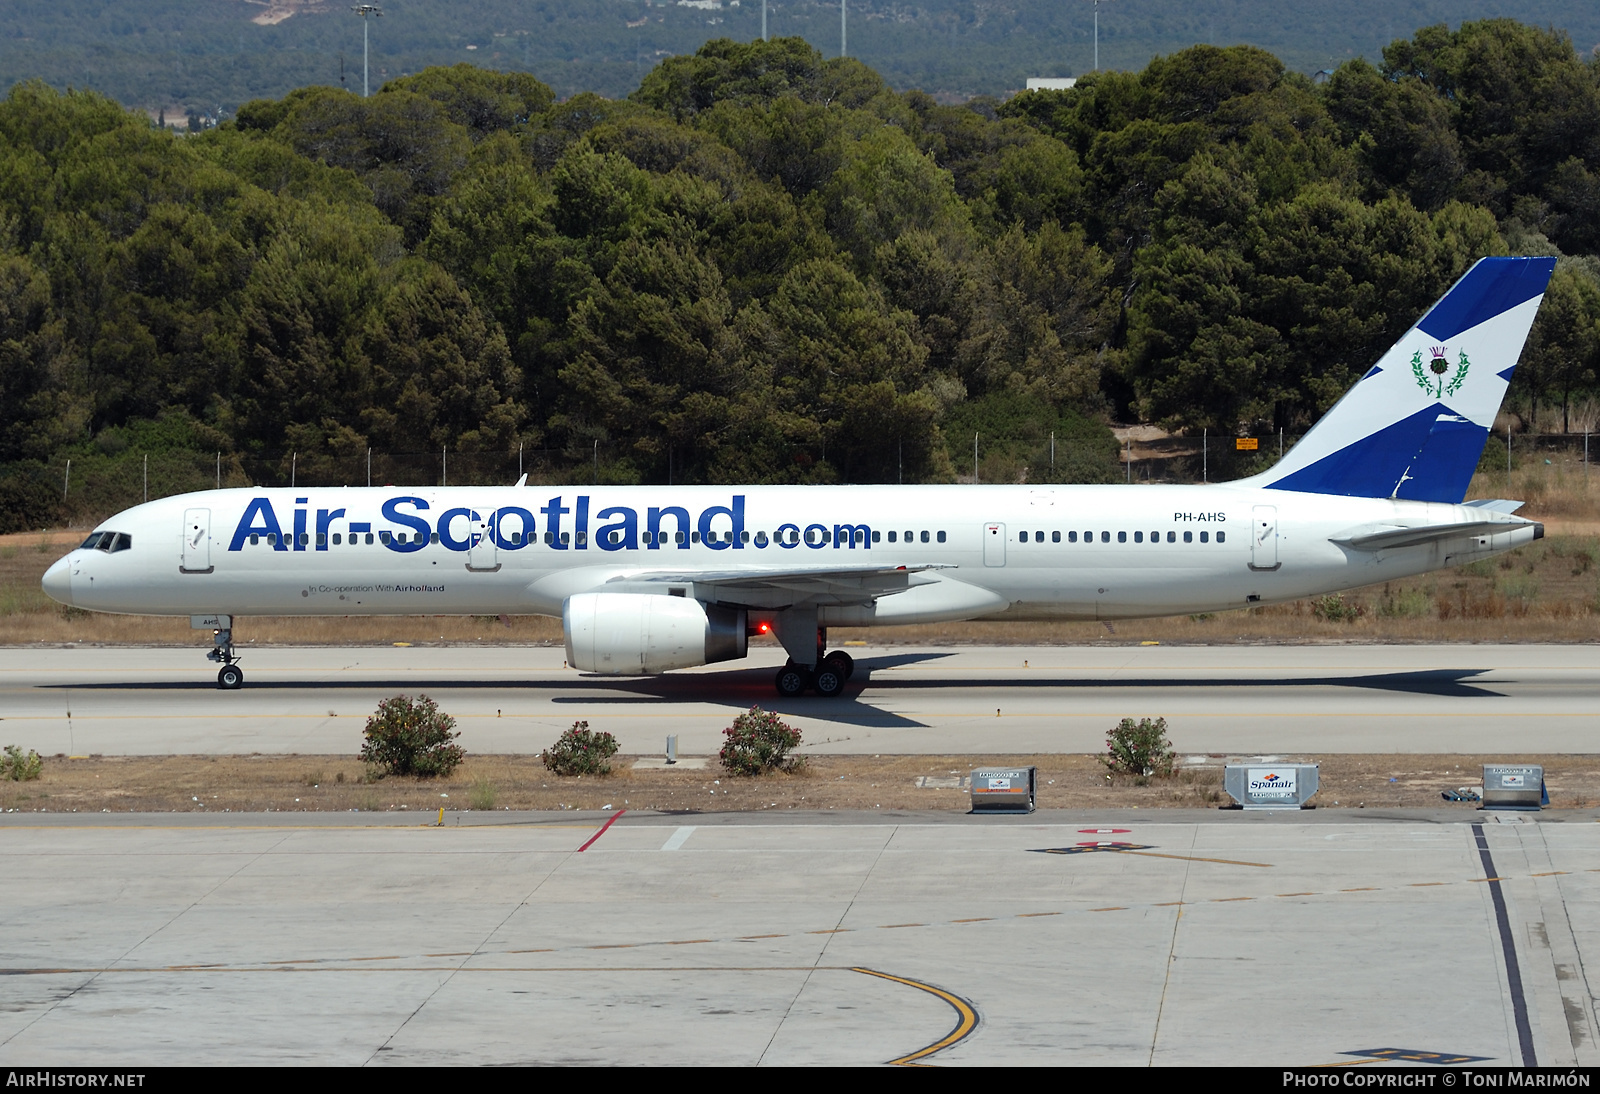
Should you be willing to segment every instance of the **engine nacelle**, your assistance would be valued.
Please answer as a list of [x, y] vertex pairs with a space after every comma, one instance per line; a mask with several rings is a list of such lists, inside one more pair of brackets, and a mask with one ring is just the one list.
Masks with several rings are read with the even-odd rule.
[[563, 625], [569, 665], [582, 671], [616, 675], [658, 674], [670, 670], [742, 658], [747, 655], [746, 610], [722, 607], [679, 596], [604, 592], [570, 596], [563, 604]]

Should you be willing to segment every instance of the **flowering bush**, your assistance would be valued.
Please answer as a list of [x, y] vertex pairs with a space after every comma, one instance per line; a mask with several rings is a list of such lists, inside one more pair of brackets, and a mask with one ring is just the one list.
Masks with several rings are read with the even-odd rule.
[[731, 727], [724, 730], [725, 742], [719, 754], [719, 761], [728, 773], [735, 775], [756, 775], [775, 770], [791, 770], [801, 763], [801, 758], [790, 756], [789, 752], [800, 744], [801, 734], [799, 730], [783, 722], [777, 714], [752, 706], [749, 711], [738, 716]]
[[1166, 723], [1163, 717], [1155, 720], [1144, 718], [1137, 722], [1125, 717], [1118, 725], [1108, 732], [1107, 753], [1101, 761], [1112, 773], [1132, 775], [1140, 779], [1156, 776], [1171, 776], [1177, 758], [1166, 735]]
[[447, 776], [463, 761], [466, 750], [453, 742], [461, 735], [455, 729], [454, 719], [440, 711], [434, 701], [424, 695], [413, 701], [409, 696], [402, 695], [381, 701], [376, 712], [366, 723], [361, 759], [386, 775]]
[[541, 760], [546, 768], [558, 775], [605, 775], [611, 772], [610, 759], [617, 753], [619, 746], [614, 736], [607, 732], [590, 731], [587, 721], [576, 721], [570, 729], [564, 732], [553, 746], [541, 753]]

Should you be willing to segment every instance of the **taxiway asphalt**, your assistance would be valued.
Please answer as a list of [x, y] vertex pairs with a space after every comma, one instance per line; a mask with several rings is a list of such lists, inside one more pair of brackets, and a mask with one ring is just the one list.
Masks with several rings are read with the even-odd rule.
[[467, 814], [428, 828], [390, 816], [0, 817], [7, 880], [0, 908], [0, 1065], [321, 1064], [926, 1064], [1363, 1065], [1399, 1052], [1413, 1061], [1592, 1066], [1600, 1062], [1590, 970], [1600, 958], [1600, 827], [1592, 816], [1216, 814], [1162, 815], [717, 817], [624, 814], [602, 833], [603, 815]]
[[381, 698], [398, 693], [427, 693], [458, 721], [464, 746], [477, 753], [537, 753], [577, 719], [615, 734], [627, 754], [656, 754], [675, 733], [683, 755], [714, 755], [734, 714], [755, 704], [780, 711], [803, 730], [806, 750], [820, 753], [995, 754], [1099, 751], [1107, 728], [1122, 717], [1165, 717], [1181, 749], [1224, 753], [1590, 753], [1600, 750], [1600, 646], [1242, 646], [852, 648], [859, 669], [841, 698], [779, 700], [771, 683], [782, 652], [761, 648], [746, 661], [648, 678], [587, 677], [564, 667], [564, 651], [551, 647], [268, 648], [246, 652], [244, 690], [220, 692], [201, 649], [7, 648], [0, 651], [0, 736], [47, 755], [219, 753], [351, 754], [359, 750], [362, 726]]

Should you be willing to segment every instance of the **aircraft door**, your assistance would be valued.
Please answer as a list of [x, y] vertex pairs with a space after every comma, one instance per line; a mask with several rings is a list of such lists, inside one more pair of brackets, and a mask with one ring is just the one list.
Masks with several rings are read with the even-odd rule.
[[180, 568], [180, 572], [188, 574], [208, 574], [214, 571], [210, 558], [209, 509], [186, 509], [184, 515]]
[[1252, 548], [1250, 569], [1258, 571], [1276, 571], [1281, 565], [1278, 556], [1278, 542], [1276, 506], [1255, 506], [1253, 511]]
[[991, 567], [1003, 567], [1006, 561], [1006, 527], [1004, 523], [988, 523], [983, 526], [984, 560], [985, 565]]
[[479, 517], [474, 511], [470, 515], [469, 530], [469, 543], [467, 569], [476, 572], [494, 572], [500, 569], [497, 554], [497, 546], [493, 537], [489, 535], [488, 520]]

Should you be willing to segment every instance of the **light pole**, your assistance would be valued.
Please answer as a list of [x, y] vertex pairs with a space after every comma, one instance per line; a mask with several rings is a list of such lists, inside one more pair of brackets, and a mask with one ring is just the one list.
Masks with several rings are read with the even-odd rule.
[[352, 7], [352, 11], [363, 19], [363, 98], [370, 95], [368, 77], [368, 25], [369, 17], [381, 17], [383, 13], [380, 7], [374, 4], [360, 4]]
[[1098, 56], [1098, 5], [1103, 0], [1093, 0], [1094, 4], [1094, 71], [1099, 71]]
[[763, 41], [768, 41], [767, 12], [767, 0], [762, 0], [761, 35]]
[[841, 0], [841, 57], [847, 56], [846, 39], [846, 0]]

